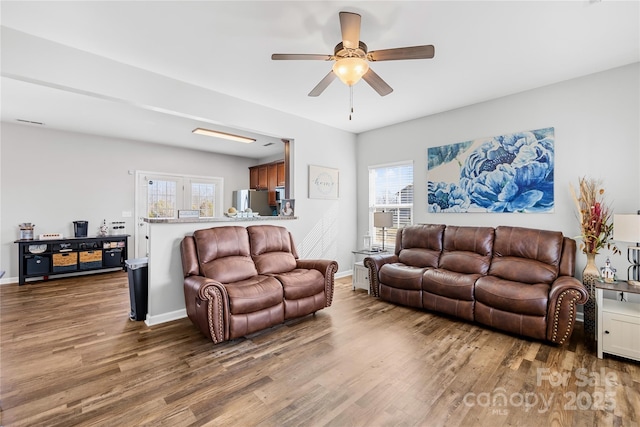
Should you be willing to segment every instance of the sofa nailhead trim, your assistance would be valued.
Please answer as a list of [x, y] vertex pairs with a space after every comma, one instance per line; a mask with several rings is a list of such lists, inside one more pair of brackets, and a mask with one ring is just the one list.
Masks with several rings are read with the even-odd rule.
[[[223, 329], [222, 331], [223, 320], [223, 316], [222, 297], [221, 293], [219, 289], [215, 287], [209, 287], [207, 290], [207, 294], [209, 297], [208, 308], [209, 328], [212, 340], [215, 344], [224, 340]], [[219, 335], [221, 338], [219, 341], [216, 337], [216, 334], [214, 328], [215, 323], [214, 319], [213, 308], [213, 301], [217, 301], [218, 307], [219, 317], [218, 321], [219, 327]]]
[[367, 267], [369, 271], [369, 286], [371, 295], [375, 297], [379, 297], [379, 285], [377, 276], [375, 273], [375, 264], [371, 261], [367, 259], [362, 263]]
[[[575, 318], [575, 303], [580, 297], [579, 293], [574, 290], [567, 290], [562, 293], [558, 298], [556, 305], [556, 309], [554, 315], [554, 332], [552, 338], [552, 342], [556, 342], [560, 345], [564, 343], [569, 336], [569, 333], [572, 329], [572, 319]], [[564, 297], [568, 295], [569, 294], [573, 297], [569, 303], [569, 307], [571, 311], [571, 315], [566, 328], [564, 335], [560, 341], [556, 341], [558, 336], [557, 331], [558, 333], [559, 316], [560, 310]]]
[[334, 265], [329, 266], [325, 278], [325, 307], [330, 307], [332, 303], [333, 295], [333, 286], [330, 285], [334, 283], [334, 279], [335, 273], [337, 269], [337, 263], [334, 267]]

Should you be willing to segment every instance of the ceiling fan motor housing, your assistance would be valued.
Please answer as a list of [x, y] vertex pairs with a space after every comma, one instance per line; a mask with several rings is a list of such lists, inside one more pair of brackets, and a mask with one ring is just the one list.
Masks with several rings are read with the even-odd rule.
[[363, 42], [359, 40], [359, 44], [358, 48], [348, 48], [344, 47], [343, 41], [337, 44], [334, 49], [334, 55], [337, 59], [351, 57], [366, 59], [368, 51], [367, 45]]

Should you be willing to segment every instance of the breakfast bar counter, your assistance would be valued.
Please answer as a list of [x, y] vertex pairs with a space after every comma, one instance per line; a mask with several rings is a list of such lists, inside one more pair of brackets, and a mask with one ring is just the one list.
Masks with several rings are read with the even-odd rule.
[[254, 222], [256, 221], [293, 220], [298, 218], [294, 216], [266, 216], [244, 217], [226, 217], [206, 218], [144, 218], [143, 221], [152, 224], [179, 224], [192, 223], [232, 223], [248, 221]]

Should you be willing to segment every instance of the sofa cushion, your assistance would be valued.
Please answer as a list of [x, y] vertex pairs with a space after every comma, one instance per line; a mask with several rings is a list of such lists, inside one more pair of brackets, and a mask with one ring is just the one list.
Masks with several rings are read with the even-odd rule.
[[497, 277], [508, 280], [530, 284], [541, 283], [550, 284], [557, 278], [563, 245], [563, 236], [560, 232], [514, 227], [501, 226], [496, 228], [493, 249], [493, 257], [488, 274]]
[[257, 275], [249, 279], [232, 283], [226, 284], [225, 288], [229, 297], [231, 314], [240, 314], [256, 312], [282, 303], [283, 299], [283, 291], [282, 286], [278, 280], [273, 277]]
[[259, 255], [253, 257], [255, 265], [259, 274], [274, 274], [288, 272], [296, 268], [296, 261], [292, 254], [283, 252], [270, 252]]
[[284, 299], [284, 305], [285, 319], [295, 318], [307, 315], [315, 312], [324, 308], [326, 301], [324, 292], [322, 292], [311, 296], [298, 299]]
[[474, 301], [474, 286], [476, 281], [480, 276], [480, 274], [466, 274], [440, 269], [428, 269], [423, 273], [422, 289], [433, 294], [444, 296], [455, 299], [469, 301]]
[[442, 250], [442, 238], [445, 227], [444, 225], [426, 224], [421, 224], [404, 227], [401, 231], [401, 236], [396, 243], [396, 251], [400, 262], [409, 266], [420, 267], [437, 267], [440, 254]]
[[324, 276], [318, 270], [312, 269], [294, 269], [294, 270], [284, 273], [274, 275], [274, 277], [280, 281], [284, 290], [284, 298], [287, 300], [299, 299], [315, 295], [319, 293], [323, 293], [325, 288]]
[[423, 308], [422, 299], [423, 291], [419, 290], [413, 290], [401, 289], [385, 285], [386, 284], [381, 283], [379, 289], [379, 295], [382, 300], [405, 306], [420, 308]]
[[498, 309], [503, 311], [528, 315], [545, 316], [547, 311], [550, 286], [544, 283], [532, 284], [525, 284], [518, 282], [506, 280], [490, 276], [483, 276], [476, 281], [475, 290], [475, 298], [477, 302], [482, 302], [484, 305]]
[[400, 263], [390, 263], [382, 266], [379, 273], [379, 282], [397, 289], [416, 290], [422, 290], [422, 278], [425, 268], [421, 268]]
[[521, 313], [515, 313], [501, 310], [490, 307], [476, 300], [474, 311], [475, 321], [501, 330], [542, 340], [546, 339], [547, 319], [545, 316], [526, 315]]
[[461, 273], [469, 273], [486, 274], [490, 267], [494, 235], [494, 229], [489, 227], [475, 227], [447, 226], [444, 232], [444, 236], [443, 251], [439, 261], [439, 268]]
[[245, 227], [232, 226], [230, 227], [216, 227], [195, 231], [193, 235], [198, 256], [199, 266], [203, 276], [224, 283], [236, 282], [249, 278], [258, 274], [254, 263], [250, 255], [249, 237]]
[[474, 321], [474, 313], [475, 301], [467, 301], [434, 294], [423, 290], [422, 295], [422, 307], [425, 309], [450, 315], [470, 321]]
[[296, 258], [293, 251], [291, 238], [288, 230], [283, 227], [269, 225], [247, 226], [250, 242], [250, 252], [257, 270], [258, 274], [273, 274], [287, 272], [296, 268]]
[[255, 312], [236, 314], [231, 314], [228, 319], [229, 325], [229, 339], [233, 339], [245, 336], [252, 333], [265, 329], [284, 322], [284, 305], [282, 301], [278, 305], [266, 308]]

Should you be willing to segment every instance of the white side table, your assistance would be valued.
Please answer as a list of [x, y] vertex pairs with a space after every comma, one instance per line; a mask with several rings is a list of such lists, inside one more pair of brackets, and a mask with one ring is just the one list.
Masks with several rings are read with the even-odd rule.
[[597, 358], [602, 358], [604, 353], [620, 356], [640, 361], [640, 304], [632, 302], [604, 298], [604, 290], [636, 294], [640, 294], [640, 286], [629, 285], [627, 282], [603, 283], [596, 282], [597, 336]]
[[365, 257], [373, 255], [390, 253], [388, 251], [360, 249], [352, 252], [354, 259], [352, 274], [352, 281], [353, 291], [357, 288], [366, 289], [370, 295], [369, 273], [368, 268], [364, 266], [363, 261]]

